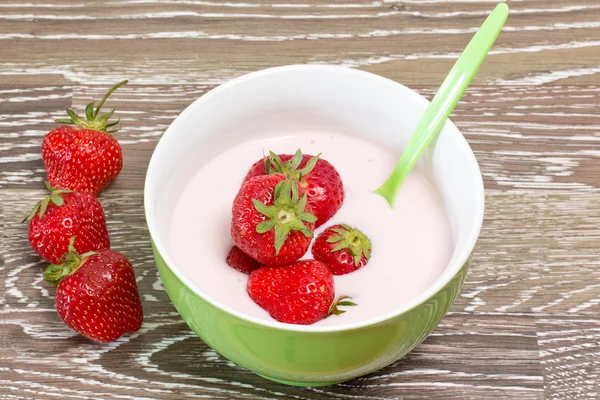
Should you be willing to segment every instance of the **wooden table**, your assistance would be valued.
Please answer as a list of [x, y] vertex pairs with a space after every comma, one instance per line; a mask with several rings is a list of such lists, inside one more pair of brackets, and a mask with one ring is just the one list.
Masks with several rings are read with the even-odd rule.
[[[217, 355], [193, 334], [172, 307], [157, 275], [143, 214], [142, 191], [147, 164], [156, 143], [171, 121], [191, 102], [219, 84], [249, 71], [292, 63], [335, 64], [367, 70], [397, 80], [430, 97], [494, 1], [441, 0], [413, 1], [306, 1], [176, 0], [136, 0], [89, 2], [82, 0], [32, 0], [0, 3], [0, 221], [2, 233], [0, 268], [0, 399], [135, 399], [241, 398], [246, 399], [387, 399], [440, 398], [591, 399], [600, 396], [600, 8], [599, 0], [510, 0], [512, 14], [496, 46], [452, 117], [474, 149], [486, 182], [486, 218], [469, 275], [455, 306], [430, 337], [404, 359], [372, 375], [328, 388], [293, 388], [269, 382]], [[53, 307], [54, 289], [42, 281], [43, 263], [29, 247], [22, 218], [43, 195], [44, 170], [40, 155], [41, 139], [69, 105], [81, 110], [88, 101], [99, 99], [106, 88], [124, 77], [132, 82], [113, 95], [108, 105], [117, 107], [122, 129], [116, 134], [124, 148], [124, 167], [118, 179], [99, 197], [107, 213], [112, 245], [133, 261], [146, 313], [141, 331], [109, 345], [94, 344], [72, 333], [58, 318]]]

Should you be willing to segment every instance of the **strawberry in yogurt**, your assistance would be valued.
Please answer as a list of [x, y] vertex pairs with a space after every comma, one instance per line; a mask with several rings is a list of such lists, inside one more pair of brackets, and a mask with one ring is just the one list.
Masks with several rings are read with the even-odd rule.
[[[350, 246], [345, 247], [349, 257], [349, 272], [340, 275], [332, 274], [333, 294], [328, 286], [326, 302], [348, 297], [355, 306], [344, 308], [344, 314], [324, 312], [324, 298], [318, 297], [318, 313], [305, 320], [296, 316], [309, 315], [302, 312], [293, 313], [294, 317], [318, 326], [344, 324], [368, 320], [391, 312], [419, 296], [442, 274], [452, 254], [453, 244], [451, 229], [440, 198], [422, 170], [415, 168], [403, 184], [393, 209], [374, 191], [386, 178], [397, 162], [398, 153], [365, 139], [336, 132], [301, 132], [278, 138], [266, 137], [239, 144], [223, 152], [199, 168], [178, 194], [170, 227], [170, 244], [176, 263], [193, 285], [208, 296], [244, 314], [268, 321], [274, 321], [273, 313], [253, 300], [249, 292], [249, 278], [263, 268], [286, 268], [304, 260], [317, 258], [319, 237], [330, 227], [345, 226], [358, 230], [369, 241], [350, 254]], [[251, 171], [262, 163], [265, 171], [252, 176], [281, 174], [298, 182], [299, 196], [305, 192], [310, 207], [310, 184], [302, 186], [302, 176], [297, 176], [285, 164], [294, 158], [299, 148], [303, 154], [294, 171], [302, 170], [316, 156], [333, 167], [343, 183], [334, 212], [315, 223], [304, 221], [311, 235], [300, 233], [310, 245], [303, 244], [298, 261], [287, 261], [277, 267], [262, 266], [272, 261], [243, 257], [248, 249], [236, 255], [250, 267], [241, 272], [227, 265], [227, 260], [232, 248], [240, 243], [232, 237], [232, 204]], [[278, 171], [267, 172], [265, 160]], [[273, 205], [267, 195], [263, 200], [265, 205]], [[283, 168], [279, 167], [274, 155], [278, 156]], [[331, 261], [321, 260], [330, 269]], [[256, 162], [263, 153], [269, 156]], [[289, 294], [278, 293], [282, 300]]]

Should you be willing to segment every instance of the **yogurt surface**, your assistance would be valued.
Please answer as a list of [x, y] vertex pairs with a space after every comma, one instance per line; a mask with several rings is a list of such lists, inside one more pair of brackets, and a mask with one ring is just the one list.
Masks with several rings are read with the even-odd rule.
[[[373, 318], [393, 311], [422, 293], [441, 275], [452, 255], [453, 243], [450, 226], [437, 193], [419, 168], [412, 171], [401, 188], [394, 209], [390, 208], [385, 200], [372, 192], [384, 182], [400, 155], [368, 140], [334, 132], [316, 132], [312, 131], [276, 138], [267, 138], [241, 143], [216, 157], [197, 171], [181, 192], [175, 207], [170, 226], [169, 245], [178, 268], [202, 291], [239, 312], [270, 321], [276, 321], [251, 300], [246, 291], [248, 276], [228, 266], [224, 260], [234, 243], [229, 234], [231, 219], [231, 204], [250, 166], [270, 150], [278, 154], [293, 154], [299, 147], [305, 155], [322, 153], [321, 157], [334, 165], [342, 177], [345, 190], [344, 204], [332, 219], [315, 231], [315, 237], [330, 225], [344, 223], [360, 229], [372, 241], [372, 257], [365, 267], [350, 274], [334, 277], [336, 296], [349, 295], [358, 306], [342, 308], [348, 312], [338, 316], [332, 316], [314, 325], [344, 324]], [[303, 258], [313, 258], [310, 249]]]

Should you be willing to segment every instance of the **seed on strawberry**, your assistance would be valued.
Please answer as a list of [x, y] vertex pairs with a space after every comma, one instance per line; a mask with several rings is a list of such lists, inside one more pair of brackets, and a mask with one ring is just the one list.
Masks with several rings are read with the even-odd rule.
[[242, 252], [264, 265], [283, 265], [295, 261], [304, 255], [308, 249], [313, 236], [314, 223], [316, 219], [307, 203], [307, 196], [301, 193], [296, 181], [281, 174], [258, 176], [245, 181], [233, 202], [232, 213], [231, 236]]
[[43, 258], [51, 263], [58, 263], [69, 249], [69, 241], [72, 236], [77, 235], [77, 239], [74, 248], [81, 253], [109, 248], [110, 244], [103, 209], [98, 199], [90, 193], [52, 188], [46, 181], [46, 186], [50, 193], [48, 197], [37, 203], [31, 212], [23, 222], [29, 221], [28, 238], [33, 249]]
[[356, 305], [350, 301], [348, 297], [343, 296], [334, 302], [335, 297], [333, 276], [325, 264], [316, 260], [301, 260], [290, 265], [281, 267], [275, 267], [267, 266], [256, 269], [250, 275], [247, 288], [248, 293], [252, 300], [279, 322], [306, 325], [312, 324], [332, 315], [337, 315], [345, 313], [337, 307]]
[[143, 310], [132, 265], [124, 255], [116, 251], [107, 249], [96, 252], [89, 252], [79, 255], [73, 246], [73, 237], [62, 264], [50, 264], [44, 274], [45, 279], [57, 286], [55, 302], [58, 314], [66, 325], [87, 338], [100, 342], [110, 342], [116, 340], [124, 334], [136, 332], [141, 326], [143, 319]]
[[70, 118], [57, 120], [57, 122], [76, 125], [76, 127], [64, 125], [53, 130], [44, 137], [42, 144], [42, 157], [47, 173], [47, 179], [53, 187], [89, 192], [95, 195], [104, 189], [119, 173], [122, 167], [122, 150], [117, 140], [110, 135], [117, 130], [106, 130], [115, 126], [120, 120], [108, 123], [109, 118], [114, 114], [114, 109], [101, 116], [97, 116], [106, 99], [116, 90], [128, 82], [122, 81], [111, 88], [104, 97], [96, 108], [94, 102], [88, 104], [85, 110], [86, 118], [82, 118], [76, 115], [72, 109], [68, 108], [67, 112]]
[[230, 251], [226, 259], [227, 264], [233, 268], [241, 272], [248, 274], [252, 271], [260, 266], [258, 262], [240, 250], [237, 246], [233, 246]]
[[371, 255], [371, 241], [359, 230], [351, 227], [345, 224], [330, 226], [318, 236], [313, 243], [312, 252], [314, 258], [327, 264], [333, 275], [341, 275], [350, 273], [359, 269], [366, 265]]
[[245, 180], [256, 176], [274, 174], [284, 174], [297, 180], [301, 188], [307, 193], [309, 205], [317, 219], [315, 227], [318, 227], [330, 219], [340, 208], [344, 200], [344, 189], [341, 177], [333, 165], [317, 156], [303, 155], [300, 149], [293, 155], [287, 154], [278, 155], [273, 152], [267, 157], [253, 164], [246, 176]]

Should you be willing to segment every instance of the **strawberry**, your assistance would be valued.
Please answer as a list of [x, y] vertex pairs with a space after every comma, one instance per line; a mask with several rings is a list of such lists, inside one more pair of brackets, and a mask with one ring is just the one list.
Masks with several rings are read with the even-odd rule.
[[64, 125], [53, 130], [44, 137], [42, 145], [42, 157], [47, 173], [47, 179], [53, 187], [89, 192], [96, 195], [106, 187], [119, 173], [122, 167], [122, 153], [120, 145], [115, 138], [110, 135], [117, 130], [107, 131], [107, 129], [116, 125], [119, 121], [108, 123], [109, 118], [114, 114], [114, 109], [98, 118], [98, 114], [106, 99], [118, 88], [124, 85], [128, 81], [122, 81], [111, 88], [101, 101], [98, 107], [94, 110], [95, 103], [89, 103], [85, 110], [86, 120], [78, 116], [70, 109], [66, 109], [70, 119], [60, 119], [56, 122], [77, 125], [76, 127]]
[[338, 315], [346, 312], [338, 309], [338, 305], [356, 305], [343, 296], [334, 303], [334, 283], [332, 274], [324, 263], [316, 260], [301, 260], [290, 265], [282, 267], [265, 266], [253, 271], [250, 275], [247, 287], [248, 294], [254, 302], [264, 309], [275, 319], [280, 322], [305, 325], [312, 324], [330, 315]]
[[359, 230], [351, 227], [345, 224], [330, 226], [318, 236], [313, 243], [312, 252], [314, 258], [327, 264], [333, 275], [342, 275], [350, 273], [357, 270], [366, 265], [371, 255], [371, 241]]
[[252, 271], [260, 266], [258, 262], [240, 250], [237, 246], [233, 246], [228, 255], [226, 259], [227, 264], [233, 268], [241, 272], [248, 274]]
[[245, 180], [261, 175], [270, 174], [284, 174], [297, 180], [308, 196], [308, 204], [317, 218], [315, 227], [318, 227], [330, 219], [340, 208], [344, 200], [344, 190], [342, 180], [334, 166], [325, 160], [319, 158], [320, 156], [303, 155], [300, 149], [294, 155], [284, 154], [278, 155], [270, 151], [270, 156], [253, 164], [246, 176]]
[[31, 212], [23, 222], [29, 221], [29, 230], [28, 235], [31, 246], [41, 257], [51, 263], [58, 263], [68, 250], [70, 237], [76, 234], [77, 238], [75, 249], [81, 253], [109, 248], [110, 244], [103, 209], [97, 198], [89, 193], [52, 188], [46, 181], [46, 187], [51, 193], [48, 197], [36, 204]]
[[55, 302], [58, 315], [67, 326], [84, 336], [97, 342], [112, 342], [124, 334], [136, 332], [141, 326], [143, 318], [142, 306], [132, 265], [124, 255], [116, 251], [107, 249], [96, 252], [89, 252], [79, 255], [73, 246], [74, 236], [69, 244], [69, 252], [65, 255], [62, 265], [50, 264], [44, 274], [45, 279], [57, 286]]
[[232, 212], [231, 236], [239, 249], [263, 265], [283, 265], [295, 261], [304, 255], [308, 249], [313, 236], [314, 223], [316, 219], [307, 203], [307, 197], [304, 193], [301, 198], [299, 188], [295, 180], [289, 179], [283, 174], [257, 176], [246, 181], [242, 186], [233, 203]]

